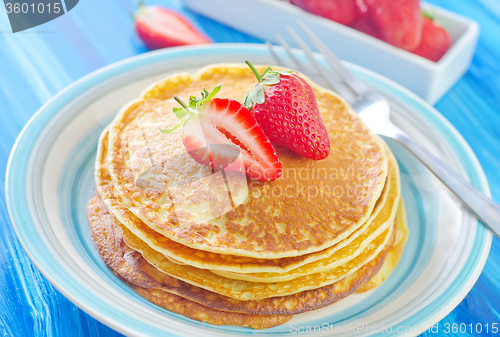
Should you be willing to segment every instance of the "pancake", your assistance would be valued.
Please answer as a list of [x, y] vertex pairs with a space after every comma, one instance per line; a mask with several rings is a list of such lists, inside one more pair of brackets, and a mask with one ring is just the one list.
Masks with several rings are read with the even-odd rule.
[[389, 175], [387, 179], [389, 186], [389, 194], [386, 202], [380, 212], [361, 235], [344, 247], [326, 258], [320, 259], [284, 273], [246, 273], [246, 274], [226, 272], [215, 270], [210, 271], [224, 277], [254, 282], [281, 282], [294, 279], [306, 275], [328, 271], [344, 264], [348, 264], [352, 260], [364, 252], [369, 244], [389, 227], [393, 224], [398, 208], [400, 197], [400, 181], [398, 164], [392, 153], [388, 152], [389, 160]]
[[153, 303], [166, 309], [199, 321], [215, 325], [229, 325], [245, 327], [249, 327], [255, 329], [265, 329], [286, 323], [291, 319], [292, 315], [255, 315], [229, 312], [212, 309], [171, 293], [156, 289], [149, 289], [132, 286], [137, 293]]
[[210, 308], [173, 293], [158, 290], [162, 286], [140, 268], [140, 254], [125, 245], [119, 227], [114, 225], [115, 218], [108, 212], [104, 203], [98, 198], [93, 198], [88, 204], [88, 216], [92, 237], [106, 265], [118, 276], [124, 280], [140, 295], [152, 302], [168, 310], [196, 320], [216, 325], [231, 325], [263, 329], [282, 324], [291, 319], [292, 315], [258, 315], [224, 311]]
[[108, 208], [121, 223], [153, 249], [163, 254], [172, 262], [180, 264], [187, 264], [199, 268], [223, 271], [246, 273], [272, 272], [279, 273], [286, 272], [312, 262], [329, 257], [349, 244], [367, 230], [369, 226], [385, 205], [389, 194], [390, 178], [388, 174], [383, 191], [376, 203], [373, 211], [368, 220], [345, 239], [325, 250], [304, 255], [279, 259], [260, 259], [207, 252], [191, 248], [178, 243], [167, 238], [145, 225], [142, 221], [122, 205], [124, 201], [116, 193], [107, 168], [107, 155], [108, 133], [107, 128], [101, 135], [96, 158], [95, 179], [97, 191], [104, 201]]
[[140, 260], [141, 269], [161, 284], [161, 290], [179, 294], [194, 301], [216, 309], [237, 312], [264, 315], [275, 315], [298, 314], [318, 309], [332, 304], [348, 296], [373, 277], [382, 266], [389, 247], [387, 246], [375, 259], [364, 265], [353, 274], [331, 285], [286, 296], [280, 296], [257, 300], [243, 301], [238, 300], [206, 290], [171, 277], [152, 266], [144, 259]]
[[226, 296], [245, 301], [262, 299], [270, 297], [283, 296], [321, 287], [334, 283], [353, 273], [363, 265], [375, 258], [389, 243], [395, 226], [391, 226], [370, 243], [362, 253], [352, 260], [331, 270], [302, 276], [291, 280], [277, 283], [251, 282], [222, 277], [206, 269], [201, 269], [186, 265], [180, 265], [172, 262], [145, 244], [117, 221], [116, 225], [122, 227], [125, 244], [138, 252], [151, 264], [162, 272], [191, 284]]
[[[270, 297], [283, 296], [321, 287], [334, 283], [348, 276], [375, 257], [387, 245], [392, 233], [392, 226], [379, 235], [363, 249], [361, 253], [353, 259], [335, 267], [324, 271], [302, 275], [293, 279], [275, 283], [259, 282], [252, 282], [221, 276], [208, 270], [196, 268], [188, 265], [180, 265], [168, 259], [162, 254], [152, 249], [120, 223], [116, 224], [123, 227], [124, 241], [131, 248], [140, 252], [145, 259], [162, 272], [191, 284], [232, 298], [245, 301], [262, 299]], [[392, 203], [385, 203], [390, 206], [389, 211], [382, 213], [386, 218], [382, 217], [381, 223], [393, 223], [400, 195], [399, 177], [397, 163], [393, 155], [389, 152], [391, 172], [394, 176], [394, 187], [390, 188], [388, 200], [393, 199]]]
[[[261, 327], [271, 324], [282, 324], [291, 318], [287, 315], [297, 314], [327, 306], [351, 294], [375, 275], [382, 265], [396, 235], [394, 230], [390, 243], [374, 258], [351, 275], [331, 285], [287, 296], [274, 297], [255, 301], [241, 301], [206, 290], [174, 278], [160, 271], [151, 265], [137, 252], [127, 247], [124, 242], [122, 231], [113, 215], [109, 213], [100, 197], [96, 195], [89, 203], [87, 211], [92, 236], [99, 252], [105, 262], [115, 273], [130, 283], [137, 292], [156, 303], [160, 304], [164, 302], [176, 302], [178, 297], [171, 297], [172, 294], [202, 305], [198, 310], [204, 315], [219, 314], [212, 310], [217, 310], [224, 313], [240, 313], [256, 315], [265, 323]], [[239, 316], [230, 323], [223, 323], [237, 325], [243, 318]], [[169, 310], [180, 313], [180, 306], [174, 305]], [[190, 318], [191, 309], [182, 313]], [[256, 328], [256, 325], [248, 325]]]
[[396, 217], [397, 231], [395, 241], [388, 254], [382, 266], [382, 267], [372, 279], [361, 286], [356, 292], [365, 292], [377, 287], [382, 284], [395, 268], [398, 264], [409, 236], [409, 231], [407, 225], [407, 220], [405, 204], [403, 199], [401, 197], [399, 204]]
[[[217, 96], [241, 100], [255, 83], [254, 75], [245, 65], [216, 65], [202, 70], [194, 75], [182, 74], [170, 77], [144, 92], [139, 99], [124, 107], [110, 125], [107, 166], [116, 192], [122, 200], [121, 204], [152, 229], [171, 240], [198, 250], [223, 254], [265, 259], [293, 257], [323, 250], [345, 239], [368, 220], [383, 189], [387, 174], [387, 156], [382, 144], [343, 100], [335, 94], [310, 83], [316, 96], [319, 110], [332, 144], [329, 158], [317, 161], [309, 160], [281, 147], [275, 147], [284, 169], [282, 177], [272, 182], [265, 182], [248, 179], [248, 196], [244, 198], [246, 186], [237, 186], [232, 192], [239, 205], [225, 214], [220, 210], [226, 207], [218, 192], [207, 188], [206, 180], [211, 174], [211, 168], [196, 163], [184, 149], [181, 128], [167, 136], [158, 130], [175, 124], [176, 120], [172, 110], [178, 104], [171, 98], [174, 94], [186, 100], [192, 95], [197, 95], [202, 87], [211, 88], [222, 84], [221, 92]], [[154, 188], [144, 191], [135, 181], [154, 165], [161, 174]]]

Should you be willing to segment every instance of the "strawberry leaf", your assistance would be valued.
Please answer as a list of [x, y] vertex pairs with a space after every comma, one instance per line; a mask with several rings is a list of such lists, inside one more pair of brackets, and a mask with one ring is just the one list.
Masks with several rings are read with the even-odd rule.
[[288, 76], [288, 75], [292, 74], [296, 73], [294, 74], [298, 73], [294, 71], [272, 71], [279, 74]]
[[261, 104], [265, 102], [264, 85], [272, 85], [280, 83], [280, 75], [284, 75], [287, 76], [295, 72], [291, 71], [275, 71], [270, 68], [272, 67], [267, 67], [261, 75], [256, 69], [249, 61], [245, 61], [252, 71], [257, 78], [258, 82], [244, 98], [243, 105], [249, 109], [255, 104]]
[[160, 129], [160, 131], [166, 134], [170, 134], [171, 133], [180, 127], [184, 125], [190, 120], [192, 116], [199, 113], [199, 108], [204, 104], [211, 100], [220, 90], [221, 86], [220, 85], [214, 88], [210, 94], [204, 87], [200, 98], [194, 96], [190, 96], [189, 105], [188, 105], [178, 97], [174, 96], [173, 98], [182, 106], [182, 108], [174, 107], [173, 111], [175, 115], [179, 120], [175, 125], [170, 128]]
[[263, 76], [260, 82], [262, 84], [269, 85], [276, 84], [280, 82], [280, 74], [276, 72], [272, 71], [271, 71], [263, 75]]
[[267, 67], [262, 74], [262, 77], [266, 75], [268, 72], [272, 71], [271, 67]]
[[244, 99], [243, 103], [246, 108], [250, 108], [255, 104], [260, 104], [264, 103], [265, 99], [264, 90], [263, 85], [259, 83], [253, 88], [247, 94]]
[[425, 11], [422, 11], [422, 13], [423, 17], [427, 18], [433, 21], [434, 21], [435, 17], [435, 11], [433, 9], [429, 9]]
[[185, 124], [189, 121], [190, 117], [186, 114], [180, 121], [170, 128], [164, 129], [160, 129], [161, 132], [166, 134], [170, 134], [171, 133]]
[[198, 108], [205, 103], [209, 101], [220, 91], [221, 87], [220, 85], [213, 89], [211, 93], [208, 93], [208, 91], [204, 89], [203, 88], [204, 92], [203, 99], [198, 103], [197, 108]]
[[181, 108], [173, 108], [173, 110], [175, 114], [178, 119], [182, 119], [184, 117], [188, 114], [187, 111]]

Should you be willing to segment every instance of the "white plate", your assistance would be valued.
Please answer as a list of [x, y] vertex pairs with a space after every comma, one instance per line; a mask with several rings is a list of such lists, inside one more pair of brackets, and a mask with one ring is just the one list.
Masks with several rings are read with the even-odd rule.
[[[117, 278], [103, 263], [91, 239], [86, 217], [86, 205], [93, 192], [93, 166], [98, 136], [123, 104], [136, 97], [148, 85], [172, 73], [184, 71], [194, 71], [207, 64], [221, 62], [242, 62], [247, 58], [255, 64], [273, 62], [267, 50], [261, 45], [237, 44], [220, 44], [209, 46], [176, 48], [148, 53], [108, 66], [81, 79], [57, 95], [40, 109], [25, 127], [12, 150], [6, 177], [6, 191], [11, 218], [20, 241], [32, 260], [52, 284], [75, 304], [100, 321], [124, 334], [159, 336], [181, 335], [198, 336], [218, 335], [222, 336], [288, 334], [314, 328], [320, 334], [336, 333], [343, 329], [352, 335], [363, 335], [383, 328], [412, 335], [417, 335], [439, 321], [462, 300], [476, 281], [486, 260], [491, 242], [491, 234], [468, 213], [462, 210], [420, 163], [398, 146], [390, 144], [401, 166], [403, 195], [407, 206], [410, 237], [399, 265], [382, 286], [365, 294], [354, 294], [328, 307], [296, 316], [287, 324], [263, 331], [204, 324], [167, 311], [148, 302]], [[394, 122], [425, 145], [484, 192], [489, 193], [485, 177], [474, 154], [456, 130], [433, 108], [400, 86], [376, 74], [351, 64], [346, 65], [358, 75], [387, 96], [394, 110]]]

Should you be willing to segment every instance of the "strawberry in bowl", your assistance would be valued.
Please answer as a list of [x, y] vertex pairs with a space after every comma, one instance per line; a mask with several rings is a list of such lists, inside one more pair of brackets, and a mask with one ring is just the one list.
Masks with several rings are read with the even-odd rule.
[[421, 12], [420, 0], [290, 0], [291, 4], [295, 5], [312, 14], [324, 17], [341, 24], [345, 25], [402, 49], [435, 62], [439, 61], [452, 45], [452, 40], [447, 30], [436, 23], [427, 15]]
[[357, 15], [358, 7], [357, 0], [290, 0], [291, 3], [301, 8], [310, 13], [321, 16], [345, 25], [348, 25], [354, 21]]
[[383, 40], [399, 48], [410, 51], [414, 50], [420, 43], [422, 34], [423, 18], [420, 8], [419, 0], [365, 0], [368, 6], [368, 14], [371, 18], [372, 22], [377, 26], [382, 36]]
[[425, 16], [424, 19], [422, 38], [419, 46], [411, 52], [435, 62], [438, 62], [444, 55], [452, 45], [452, 41], [450, 36], [446, 30], [442, 27], [435, 23], [432, 18]]

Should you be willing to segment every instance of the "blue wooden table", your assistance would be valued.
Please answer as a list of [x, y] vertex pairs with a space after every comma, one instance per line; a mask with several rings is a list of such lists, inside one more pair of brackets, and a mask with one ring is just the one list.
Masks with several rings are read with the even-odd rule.
[[[52, 96], [69, 84], [92, 71], [109, 64], [146, 51], [144, 46], [134, 33], [132, 15], [137, 6], [137, 0], [82, 0], [71, 12], [53, 21], [26, 31], [12, 34], [4, 7], [0, 5], [0, 176], [4, 177], [10, 149], [23, 126], [35, 112]], [[457, 128], [474, 150], [486, 173], [494, 200], [500, 203], [500, 42], [500, 0], [430, 0], [435, 4], [467, 16], [479, 22], [481, 30], [478, 48], [469, 71], [435, 107]], [[23, 250], [10, 223], [4, 195], [4, 180], [0, 179], [0, 336], [115, 336], [119, 334], [95, 320], [76, 307], [51, 286], [31, 262]], [[459, 306], [440, 322], [441, 328], [446, 323], [480, 323], [484, 324], [500, 323], [500, 242], [494, 237], [490, 254], [483, 272], [476, 284]], [[173, 8], [185, 13], [216, 42], [240, 42], [261, 43], [261, 41], [183, 9], [181, 1], [145, 1]], [[440, 327], [440, 335], [446, 335]], [[482, 335], [488, 335], [484, 329]]]

